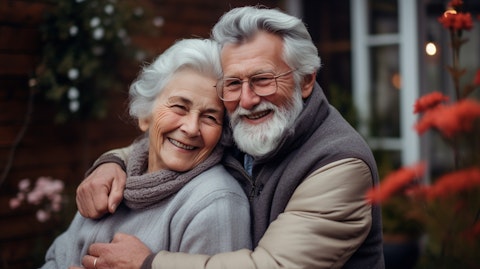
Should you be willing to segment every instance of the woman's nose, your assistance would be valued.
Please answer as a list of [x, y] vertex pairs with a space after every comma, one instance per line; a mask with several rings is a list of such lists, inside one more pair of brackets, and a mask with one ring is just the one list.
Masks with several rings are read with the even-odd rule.
[[189, 116], [185, 117], [181, 126], [181, 130], [190, 137], [192, 137], [200, 135], [199, 122], [199, 118], [198, 116], [194, 114], [190, 114]]

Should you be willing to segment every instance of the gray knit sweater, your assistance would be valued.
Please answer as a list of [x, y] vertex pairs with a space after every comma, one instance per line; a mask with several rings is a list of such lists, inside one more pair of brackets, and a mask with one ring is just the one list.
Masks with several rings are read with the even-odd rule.
[[121, 204], [115, 213], [99, 220], [84, 219], [78, 212], [68, 230], [58, 237], [48, 250], [45, 263], [42, 268], [59, 268], [64, 269], [74, 265], [81, 266], [81, 259], [86, 253], [89, 246], [95, 242], [110, 242], [116, 232], [121, 232], [131, 234], [136, 236], [154, 252], [162, 250], [203, 254], [211, 254], [235, 250], [243, 248], [251, 248], [249, 203], [243, 191], [235, 179], [220, 165], [216, 165], [193, 179], [175, 194], [161, 201], [155, 206], [144, 209], [133, 210]]

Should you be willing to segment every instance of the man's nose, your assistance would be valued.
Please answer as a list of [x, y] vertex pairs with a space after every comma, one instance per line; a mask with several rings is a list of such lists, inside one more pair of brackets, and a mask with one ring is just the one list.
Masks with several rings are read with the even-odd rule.
[[242, 108], [247, 109], [251, 109], [261, 101], [261, 97], [255, 93], [253, 89], [250, 85], [250, 83], [242, 83], [242, 89], [240, 97], [239, 104]]

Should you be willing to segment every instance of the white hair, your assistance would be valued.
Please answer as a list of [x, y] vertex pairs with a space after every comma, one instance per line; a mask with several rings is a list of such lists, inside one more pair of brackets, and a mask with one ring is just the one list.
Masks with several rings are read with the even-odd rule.
[[196, 71], [206, 76], [217, 79], [221, 78], [222, 74], [220, 60], [220, 52], [218, 44], [215, 41], [207, 39], [184, 39], [177, 42], [156, 58], [153, 63], [143, 68], [137, 79], [132, 84], [129, 91], [130, 99], [130, 104], [129, 111], [131, 116], [137, 119], [149, 117], [152, 111], [155, 99], [169, 81], [175, 72], [188, 68]]
[[276, 9], [270, 9], [257, 6], [247, 6], [233, 9], [223, 15], [213, 28], [212, 32], [212, 36], [222, 47], [226, 44], [239, 44], [247, 41], [257, 33], [263, 31], [274, 34], [282, 38], [284, 42], [283, 53], [282, 57], [288, 66], [295, 70], [294, 78], [297, 83], [301, 82], [304, 76], [312, 74], [320, 68], [321, 62], [318, 52], [304, 23], [299, 19], [295, 17], [284, 13]]

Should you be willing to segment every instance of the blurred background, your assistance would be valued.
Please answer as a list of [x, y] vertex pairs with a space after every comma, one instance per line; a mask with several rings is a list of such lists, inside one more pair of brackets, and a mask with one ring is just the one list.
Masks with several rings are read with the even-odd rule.
[[[434, 90], [449, 93], [452, 83], [446, 73], [445, 66], [450, 58], [448, 47], [448, 34], [436, 20], [444, 11], [448, 1], [442, 0], [231, 0], [143, 0], [133, 1], [111, 0], [0, 0], [0, 268], [34, 268], [41, 264], [47, 248], [55, 237], [66, 228], [75, 212], [75, 189], [94, 160], [105, 151], [127, 145], [140, 133], [135, 124], [128, 117], [127, 106], [128, 86], [137, 75], [143, 63], [148, 62], [180, 38], [209, 37], [211, 28], [223, 13], [234, 7], [259, 4], [279, 8], [304, 20], [318, 48], [322, 63], [318, 81], [333, 104], [366, 139], [375, 153], [381, 174], [424, 158], [430, 158], [429, 174], [440, 173], [453, 164], [432, 136], [419, 137], [412, 129], [416, 119], [412, 113], [414, 101], [421, 95]], [[460, 56], [463, 66], [469, 70], [480, 67], [480, 23], [476, 18], [467, 43]], [[59, 180], [64, 187], [52, 191], [57, 198], [48, 197], [36, 204], [35, 199], [19, 204], [12, 203], [12, 199], [23, 195], [21, 190], [33, 190], [37, 181], [53, 184]], [[465, 8], [474, 14], [480, 14], [480, 3], [476, 0], [464, 0]], [[408, 225], [395, 218], [384, 221], [391, 230]], [[468, 74], [465, 79], [472, 80], [474, 75]]]

